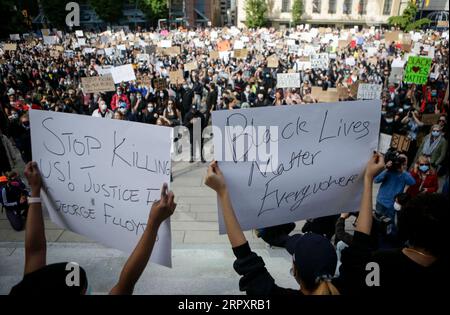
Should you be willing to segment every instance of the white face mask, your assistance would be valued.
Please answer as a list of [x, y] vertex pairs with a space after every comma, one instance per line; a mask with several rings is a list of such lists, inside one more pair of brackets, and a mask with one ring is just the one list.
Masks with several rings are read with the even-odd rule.
[[402, 207], [401, 206], [399, 203], [395, 202], [394, 205], [395, 206], [393, 206], [396, 211], [400, 211]]
[[100, 108], [101, 112], [105, 112], [107, 108], [107, 105], [105, 104], [101, 105], [100, 104]]

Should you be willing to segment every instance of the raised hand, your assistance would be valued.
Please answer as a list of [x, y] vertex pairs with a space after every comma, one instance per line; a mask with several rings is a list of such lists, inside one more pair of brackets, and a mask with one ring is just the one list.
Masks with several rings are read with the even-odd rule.
[[149, 221], [150, 221], [159, 225], [173, 214], [175, 210], [177, 205], [174, 201], [174, 194], [172, 191], [168, 191], [168, 184], [164, 183], [161, 190], [161, 199], [153, 203], [149, 217]]

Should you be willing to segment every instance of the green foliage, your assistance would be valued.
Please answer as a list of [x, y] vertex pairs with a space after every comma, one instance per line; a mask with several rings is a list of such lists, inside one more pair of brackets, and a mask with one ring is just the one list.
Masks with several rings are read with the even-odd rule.
[[416, 20], [418, 9], [414, 2], [410, 1], [407, 7], [403, 12], [402, 16], [393, 16], [388, 19], [389, 25], [399, 27], [403, 31], [407, 32], [420, 29], [425, 25], [429, 25], [432, 21], [426, 18]]
[[304, 7], [303, 0], [294, 0], [292, 10], [292, 20], [294, 24], [295, 25], [299, 25], [301, 22], [302, 15], [304, 11]]
[[104, 21], [110, 23], [118, 22], [122, 16], [122, 12], [124, 0], [89, 0], [90, 4], [95, 11], [98, 16]]
[[150, 23], [154, 26], [156, 26], [159, 19], [163, 19], [168, 17], [168, 6], [167, 8], [168, 1], [166, 0], [139, 0], [138, 2], [138, 6], [146, 16]]
[[58, 0], [40, 0], [41, 4], [44, 11], [44, 14], [48, 21], [54, 27], [59, 29], [67, 27], [66, 26], [65, 20], [68, 13], [65, 9], [67, 3], [71, 2], [70, 0], [66, 0], [62, 1]]
[[251, 28], [255, 28], [265, 26], [267, 21], [266, 19], [266, 15], [268, 8], [265, 0], [246, 0], [245, 10], [246, 12], [246, 23], [247, 27]]

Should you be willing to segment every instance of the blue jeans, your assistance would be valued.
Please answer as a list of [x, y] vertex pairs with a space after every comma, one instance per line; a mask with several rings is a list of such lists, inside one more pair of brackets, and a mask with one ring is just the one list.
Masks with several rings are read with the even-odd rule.
[[[375, 212], [379, 215], [385, 216], [391, 219], [391, 223], [389, 227], [388, 228], [388, 234], [395, 234], [396, 232], [395, 220], [396, 214], [396, 210], [392, 207], [387, 207], [377, 202]], [[390, 229], [390, 233], [389, 231]]]

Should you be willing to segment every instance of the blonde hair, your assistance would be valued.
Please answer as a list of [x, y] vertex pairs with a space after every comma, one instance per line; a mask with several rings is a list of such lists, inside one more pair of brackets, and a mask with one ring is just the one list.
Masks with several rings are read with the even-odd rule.
[[337, 288], [333, 285], [331, 281], [327, 280], [320, 280], [320, 281], [317, 286], [312, 292], [312, 295], [340, 295], [340, 293]]

